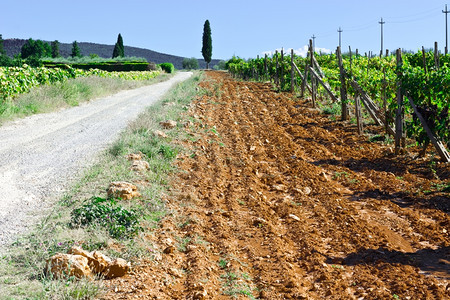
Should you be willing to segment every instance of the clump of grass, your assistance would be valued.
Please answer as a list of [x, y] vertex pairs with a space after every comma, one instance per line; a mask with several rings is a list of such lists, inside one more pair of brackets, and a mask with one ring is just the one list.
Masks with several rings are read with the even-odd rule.
[[114, 199], [107, 199], [99, 197], [93, 197], [80, 207], [71, 212], [72, 220], [70, 224], [72, 227], [79, 226], [85, 226], [90, 225], [92, 226], [99, 225], [107, 229], [107, 230], [111, 236], [118, 239], [129, 238], [138, 234], [143, 229], [139, 225], [140, 217], [135, 209], [127, 210]]
[[335, 116], [341, 114], [341, 107], [340, 103], [336, 102], [332, 103], [320, 104], [320, 107], [323, 114]]

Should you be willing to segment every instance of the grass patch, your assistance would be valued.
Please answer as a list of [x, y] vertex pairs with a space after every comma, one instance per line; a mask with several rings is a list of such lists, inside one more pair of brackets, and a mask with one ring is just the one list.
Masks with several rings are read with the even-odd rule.
[[[149, 234], [167, 212], [161, 193], [167, 193], [169, 177], [175, 170], [172, 163], [178, 154], [184, 150], [174, 145], [172, 141], [182, 136], [182, 126], [165, 131], [168, 137], [163, 139], [152, 134], [153, 130], [160, 130], [159, 121], [169, 119], [176, 120], [181, 124], [184, 120], [183, 114], [191, 101], [198, 93], [196, 89], [201, 79], [201, 73], [197, 73], [188, 80], [178, 85], [165, 95], [163, 100], [150, 107], [123, 132], [117, 141], [100, 155], [95, 165], [90, 168], [73, 184], [71, 189], [60, 199], [53, 199], [56, 203], [52, 211], [35, 226], [28, 235], [19, 237], [9, 249], [2, 254], [0, 261], [0, 288], [3, 299], [92, 299], [100, 296], [103, 290], [102, 281], [50, 279], [44, 274], [45, 260], [58, 252], [65, 252], [75, 245], [90, 251], [99, 250], [113, 258], [120, 257], [132, 262], [144, 257], [151, 257], [152, 253], [147, 249], [152, 248], [151, 242], [144, 237], [142, 230]], [[137, 186], [141, 196], [128, 201], [108, 199], [105, 191], [111, 181], [129, 181]], [[149, 163], [150, 169], [145, 171], [133, 171], [126, 154], [142, 152], [143, 159]], [[181, 240], [180, 247], [186, 242]]]
[[70, 226], [73, 228], [77, 226], [85, 226], [98, 224], [100, 226], [105, 227], [110, 235], [115, 238], [128, 238], [136, 235], [143, 229], [139, 225], [139, 219], [140, 217], [138, 213], [135, 209], [127, 210], [122, 205], [118, 204], [116, 199], [107, 199], [99, 197], [93, 197], [80, 207], [72, 211], [71, 216], [71, 221]]
[[81, 77], [49, 85], [39, 86], [33, 89], [28, 93], [19, 95], [13, 98], [0, 103], [0, 124], [10, 120], [39, 113], [44, 113], [54, 111], [61, 108], [76, 106], [83, 102], [117, 93], [118, 91], [132, 89], [164, 81], [170, 78], [171, 74], [162, 74], [150, 80], [135, 81], [116, 78], [104, 78], [95, 76], [85, 77]]
[[341, 114], [341, 104], [338, 102], [327, 102], [324, 104], [320, 102], [318, 102], [319, 107], [321, 110], [322, 114], [330, 115], [332, 116], [336, 116]]

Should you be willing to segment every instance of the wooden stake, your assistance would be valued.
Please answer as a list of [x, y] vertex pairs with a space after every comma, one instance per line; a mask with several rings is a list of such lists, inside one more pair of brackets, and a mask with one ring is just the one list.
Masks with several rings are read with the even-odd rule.
[[308, 64], [309, 63], [305, 62], [305, 66], [304, 75], [301, 87], [301, 93], [300, 97], [304, 97], [305, 86], [306, 88], [307, 86], [312, 95], [312, 88], [310, 87], [309, 86], [307, 82], [308, 74]]
[[280, 86], [279, 88], [281, 91], [284, 85], [284, 52], [282, 47], [281, 51], [281, 55], [280, 68]]
[[[368, 95], [355, 80], [350, 80], [350, 82], [354, 90], [356, 91], [364, 105], [366, 109], [369, 113], [372, 118], [376, 123], [378, 125], [383, 125], [384, 123], [381, 116], [380, 111], [380, 110], [373, 100]], [[388, 129], [393, 136], [394, 134], [394, 130], [389, 127], [388, 128]]]
[[439, 60], [438, 44], [437, 41], [436, 43], [435, 41], [434, 48], [434, 53], [435, 65], [438, 70], [440, 66], [439, 63], [440, 63]]
[[294, 83], [295, 79], [294, 66], [294, 51], [295, 50], [291, 49], [291, 93], [295, 92], [294, 91]]
[[389, 134], [389, 124], [387, 108], [387, 99], [386, 92], [387, 88], [386, 73], [386, 68], [383, 68], [383, 104], [384, 116], [385, 130], [386, 134]]
[[425, 49], [422, 45], [422, 51], [423, 65], [425, 74], [427, 74], [427, 67], [426, 54]]
[[259, 62], [260, 58], [258, 54], [257, 57], [257, 61], [256, 76], [256, 80], [259, 81], [259, 70], [258, 65], [259, 67]]
[[363, 126], [361, 112], [360, 97], [359, 93], [356, 93], [355, 98], [355, 114], [357, 122], [357, 129], [358, 135], [362, 135], [363, 131]]
[[279, 67], [278, 58], [278, 52], [276, 49], [275, 56], [276, 63], [275, 76], [275, 85], [278, 86], [279, 84], [278, 71]]
[[[315, 81], [313, 77], [314, 76], [311, 76], [311, 80], [312, 98], [312, 107], [315, 108], [316, 96], [315, 85]], [[314, 55], [313, 50], [312, 41], [310, 38], [309, 42], [310, 58], [310, 66], [313, 67], [314, 63]]]
[[341, 120], [343, 121], [348, 120], [349, 117], [347, 103], [348, 102], [347, 97], [346, 76], [345, 71], [343, 67], [343, 63], [341, 49], [338, 45], [336, 52], [337, 52], [337, 56], [338, 64], [340, 72], [340, 78], [341, 84], [340, 88], [341, 108]]
[[268, 75], [267, 72], [268, 74], [267, 61], [267, 54], [265, 54], [264, 65], [264, 76], [266, 80]]
[[[296, 70], [302, 81], [302, 84], [301, 89], [303, 89], [304, 91], [305, 85], [307, 89], [311, 92], [311, 88], [306, 81], [307, 72], [305, 72], [305, 78], [304, 76], [300, 71], [296, 65], [295, 62], [293, 65], [295, 70]], [[302, 98], [302, 95], [301, 96]]]
[[[395, 153], [396, 155], [400, 154], [401, 150], [405, 143], [403, 136], [403, 113], [404, 115], [403, 106], [403, 100], [402, 87], [401, 89], [402, 84], [400, 80], [397, 83], [397, 107], [395, 127]], [[396, 53], [397, 59], [397, 67], [401, 67], [402, 63], [402, 56], [401, 49], [397, 49]], [[397, 75], [399, 79], [401, 75], [401, 71], [400, 70]]]
[[352, 75], [352, 53], [350, 45], [349, 48], [349, 53], [350, 69], [350, 78], [354, 77]]
[[310, 66], [310, 71], [312, 75], [313, 75], [315, 80], [316, 80], [323, 86], [326, 91], [330, 96], [331, 97], [333, 102], [339, 101], [339, 99], [332, 93], [331, 88], [328, 84], [329, 83], [324, 82], [320, 77], [318, 73], [311, 67]]

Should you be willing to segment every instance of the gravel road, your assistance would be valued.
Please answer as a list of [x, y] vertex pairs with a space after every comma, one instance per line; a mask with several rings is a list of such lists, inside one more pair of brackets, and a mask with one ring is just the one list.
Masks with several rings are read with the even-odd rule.
[[51, 207], [49, 199], [62, 194], [67, 185], [83, 168], [91, 164], [97, 154], [117, 138], [118, 134], [134, 119], [147, 107], [159, 100], [173, 85], [190, 77], [193, 73], [187, 72], [177, 74], [168, 81], [132, 90], [125, 91], [75, 107], [52, 113], [36, 115], [0, 126], [0, 249], [6, 246], [19, 234], [24, 232], [37, 220], [40, 213]]

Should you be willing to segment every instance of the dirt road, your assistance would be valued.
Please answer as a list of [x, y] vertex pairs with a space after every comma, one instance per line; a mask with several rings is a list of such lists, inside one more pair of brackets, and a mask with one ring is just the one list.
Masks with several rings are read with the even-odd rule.
[[80, 106], [53, 113], [37, 115], [13, 122], [0, 128], [0, 248], [10, 242], [18, 234], [24, 231], [42, 211], [51, 206], [46, 200], [50, 196], [54, 196], [60, 193], [67, 185], [71, 178], [85, 166], [91, 163], [97, 153], [116, 138], [119, 132], [145, 108], [161, 98], [174, 84], [190, 77], [192, 73], [179, 73], [168, 81], [128, 91], [123, 91], [115, 95], [87, 103]]
[[[210, 91], [192, 103], [190, 115], [196, 117], [195, 129], [185, 144], [193, 153], [180, 158], [178, 163], [181, 170], [174, 180], [175, 195], [167, 198], [169, 209], [173, 213], [164, 220], [160, 229], [148, 233], [149, 251], [154, 254], [152, 259], [137, 265], [130, 276], [105, 282], [111, 289], [104, 299], [227, 299], [231, 297], [252, 299], [450, 299], [450, 240], [449, 193], [441, 187], [449, 184], [450, 166], [433, 162], [430, 157], [420, 160], [409, 155], [394, 157], [390, 146], [379, 142], [369, 142], [367, 136], [357, 137], [355, 125], [333, 121], [315, 110], [304, 100], [293, 100], [289, 94], [275, 93], [268, 84], [233, 81], [226, 73], [208, 72], [208, 80], [202, 86]], [[372, 133], [380, 130], [370, 126], [365, 129]]]

